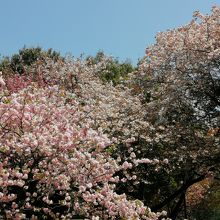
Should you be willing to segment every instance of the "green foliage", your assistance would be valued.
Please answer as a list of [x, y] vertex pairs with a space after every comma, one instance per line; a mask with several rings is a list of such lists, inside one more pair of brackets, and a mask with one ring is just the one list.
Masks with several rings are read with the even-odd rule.
[[120, 83], [121, 79], [125, 78], [126, 77], [128, 73], [132, 72], [134, 69], [132, 65], [128, 62], [123, 63], [119, 63], [119, 61], [118, 60], [114, 60], [108, 64], [105, 71], [101, 74], [101, 79], [104, 81], [112, 81], [114, 85]]
[[10, 58], [9, 57], [5, 57], [1, 60], [0, 65], [0, 71], [2, 71], [10, 66]]
[[[106, 67], [101, 71], [99, 73], [100, 78], [105, 82], [109, 82], [112, 81], [114, 85], [116, 85], [122, 81], [120, 80], [126, 79], [127, 74], [133, 72], [135, 69], [132, 65], [130, 61], [127, 60], [123, 62], [120, 62], [117, 58], [113, 58], [109, 60], [108, 61]], [[90, 65], [92, 65], [100, 63], [106, 57], [103, 51], [99, 51], [94, 58], [90, 56], [86, 59], [90, 61]]]
[[116, 146], [114, 145], [112, 145], [106, 149], [106, 152], [110, 154], [113, 154], [116, 150]]
[[27, 48], [25, 47], [20, 50], [19, 49], [19, 53], [12, 55], [11, 58], [7, 57], [5, 57], [1, 60], [0, 65], [0, 71], [7, 72], [7, 71], [11, 72], [10, 71], [21, 74], [24, 73], [25, 69], [25, 67], [30, 66], [35, 63], [35, 62], [40, 60], [43, 61], [47, 58], [49, 58], [55, 61], [56, 61], [59, 59], [63, 59], [60, 55], [60, 53], [53, 50], [51, 48], [46, 51], [39, 47]]

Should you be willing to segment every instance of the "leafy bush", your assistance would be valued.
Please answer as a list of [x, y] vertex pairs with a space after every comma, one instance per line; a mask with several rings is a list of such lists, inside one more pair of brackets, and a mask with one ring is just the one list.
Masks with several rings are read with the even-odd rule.
[[3, 58], [0, 64], [0, 71], [5, 72], [9, 69], [15, 73], [17, 73], [21, 74], [25, 72], [25, 67], [30, 66], [36, 62], [39, 61], [43, 61], [47, 58], [49, 58], [55, 61], [60, 60], [58, 59], [63, 59], [58, 52], [52, 50], [51, 48], [46, 51], [42, 50], [40, 47], [32, 48], [24, 48], [18, 51], [20, 52], [17, 54], [12, 55], [12, 56], [10, 59], [9, 57]]
[[92, 65], [96, 64], [96, 65], [101, 62], [105, 59], [107, 59], [107, 61], [105, 67], [98, 73], [100, 77], [104, 82], [108, 82], [112, 81], [115, 86], [128, 76], [128, 74], [134, 71], [135, 69], [129, 61], [121, 62], [119, 62], [119, 60], [115, 58], [107, 57], [105, 56], [104, 52], [101, 51], [97, 53], [95, 57], [87, 57], [87, 60], [90, 65]]

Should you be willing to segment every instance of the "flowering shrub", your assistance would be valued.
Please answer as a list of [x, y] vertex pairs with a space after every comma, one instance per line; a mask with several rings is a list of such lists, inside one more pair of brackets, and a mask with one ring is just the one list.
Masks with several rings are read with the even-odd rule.
[[0, 129], [1, 138], [0, 147], [0, 215], [4, 218], [8, 219], [43, 218], [65, 218], [70, 219], [78, 216], [96, 219], [120, 218], [133, 219], [156, 219], [160, 214], [151, 213], [149, 208], [145, 207], [141, 201], [129, 201], [124, 194], [118, 194], [114, 191], [116, 183], [122, 180], [114, 174], [120, 170], [126, 170], [131, 168], [133, 164], [124, 161], [121, 165], [104, 149], [112, 143], [107, 136], [100, 130], [96, 131], [91, 128], [95, 123], [93, 118], [87, 119], [87, 111], [90, 107], [90, 103], [80, 104], [81, 99], [76, 99], [77, 95], [54, 84], [43, 87], [39, 87], [38, 82], [24, 83], [15, 76], [16, 83], [18, 83], [16, 89], [8, 83], [9, 79], [5, 80], [1, 78]]

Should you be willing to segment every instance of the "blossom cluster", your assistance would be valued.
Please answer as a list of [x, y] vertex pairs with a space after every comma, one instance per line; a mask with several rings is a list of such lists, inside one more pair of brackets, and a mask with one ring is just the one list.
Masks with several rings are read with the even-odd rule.
[[[107, 135], [107, 129], [111, 129], [110, 124], [104, 125], [105, 121], [110, 122], [106, 117], [113, 117], [112, 112], [107, 112], [108, 108], [117, 111], [116, 107], [110, 108], [113, 103], [113, 99], [117, 99], [116, 89], [109, 84], [104, 92], [104, 85], [96, 79], [91, 80], [79, 76], [83, 72], [86, 76], [90, 71], [83, 70], [84, 64], [75, 63], [67, 62], [59, 66], [61, 72], [45, 69], [44, 77], [38, 77], [35, 81], [32, 74], [25, 81], [25, 76], [1, 77], [0, 130], [1, 139], [0, 144], [0, 216], [7, 219], [22, 219], [29, 218], [33, 219], [48, 218], [71, 219], [78, 216], [91, 218], [110, 219], [122, 218], [131, 219], [157, 219], [161, 213], [155, 214], [140, 201], [128, 200], [125, 194], [116, 194], [114, 184], [122, 180], [116, 175], [117, 171], [130, 169], [133, 165], [125, 161], [117, 162], [106, 149], [114, 142], [113, 134]], [[77, 84], [74, 88], [63, 83], [61, 79], [67, 72], [76, 71], [77, 64], [81, 71], [75, 75], [83, 82]], [[119, 87], [118, 92], [125, 96], [127, 92]], [[119, 101], [126, 108], [127, 102], [122, 102], [120, 96]], [[110, 103], [107, 102], [109, 93], [111, 98]], [[128, 135], [123, 138], [127, 140]], [[91, 78], [96, 77], [91, 74]], [[89, 85], [86, 84], [92, 81]]]

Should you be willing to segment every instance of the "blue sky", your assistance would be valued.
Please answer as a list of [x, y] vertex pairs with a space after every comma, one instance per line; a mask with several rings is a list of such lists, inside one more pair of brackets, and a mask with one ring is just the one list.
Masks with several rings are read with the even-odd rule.
[[64, 54], [69, 53], [77, 57], [82, 53], [86, 55], [95, 55], [98, 50], [103, 50], [106, 54], [115, 56], [121, 60], [130, 59], [135, 63], [144, 55], [145, 48], [154, 42], [154, 38], [157, 32], [173, 28], [187, 23], [191, 20], [193, 11], [199, 10], [203, 13], [210, 13], [212, 4], [220, 6], [220, 0], [120, 0], [0, 0], [0, 54], [3, 56], [14, 54], [26, 44], [26, 47], [39, 46], [45, 49], [52, 48]]

